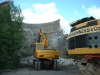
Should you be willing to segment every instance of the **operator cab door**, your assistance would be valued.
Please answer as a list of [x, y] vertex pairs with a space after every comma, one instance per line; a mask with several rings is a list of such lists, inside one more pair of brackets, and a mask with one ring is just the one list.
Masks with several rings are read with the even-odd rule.
[[42, 50], [44, 48], [43, 43], [36, 43], [36, 50]]
[[35, 46], [35, 52], [34, 57], [37, 57], [38, 55], [38, 51], [43, 49], [44, 45], [43, 47], [43, 43], [36, 43]]

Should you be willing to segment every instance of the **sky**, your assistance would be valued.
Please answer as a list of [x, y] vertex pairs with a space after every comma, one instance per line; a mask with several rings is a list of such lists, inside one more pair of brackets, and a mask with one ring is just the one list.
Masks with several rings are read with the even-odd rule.
[[[71, 30], [70, 23], [82, 18], [87, 17], [93, 16], [94, 17], [97, 19], [100, 19], [100, 0], [13, 0], [15, 4], [16, 5], [18, 6], [19, 5], [22, 10], [22, 15], [23, 13], [24, 18], [23, 22], [28, 23], [36, 23], [34, 24], [39, 23], [45, 23], [54, 21], [60, 19], [61, 30], [62, 28], [65, 34], [70, 33], [70, 28]], [[6, 1], [4, 0], [0, 0], [0, 2]]]

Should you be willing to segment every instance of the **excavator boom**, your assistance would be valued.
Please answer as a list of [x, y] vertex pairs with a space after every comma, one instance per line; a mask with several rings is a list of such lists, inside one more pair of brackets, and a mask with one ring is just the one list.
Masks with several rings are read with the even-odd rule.
[[48, 39], [46, 35], [42, 29], [40, 29], [40, 32], [38, 34], [38, 41], [39, 43], [43, 42], [44, 46], [44, 48], [48, 48]]

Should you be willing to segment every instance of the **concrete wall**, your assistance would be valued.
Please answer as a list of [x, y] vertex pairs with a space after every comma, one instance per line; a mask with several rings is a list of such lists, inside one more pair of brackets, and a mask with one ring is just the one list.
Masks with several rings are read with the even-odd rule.
[[61, 54], [61, 57], [66, 57], [66, 51], [65, 53], [66, 49], [65, 48], [66, 44], [64, 43], [66, 43], [66, 39], [64, 38], [63, 31], [61, 29], [60, 24], [60, 20], [56, 20], [56, 21], [46, 23], [36, 24], [30, 24], [24, 23], [23, 26], [24, 31], [25, 29], [26, 38], [27, 38], [25, 42], [25, 47], [24, 51], [32, 54], [33, 52], [33, 47], [30, 46], [33, 45], [36, 41], [38, 36], [37, 36], [40, 29], [43, 29], [47, 36], [49, 41], [49, 49], [52, 45], [53, 43], [55, 47], [55, 48], [59, 50]]

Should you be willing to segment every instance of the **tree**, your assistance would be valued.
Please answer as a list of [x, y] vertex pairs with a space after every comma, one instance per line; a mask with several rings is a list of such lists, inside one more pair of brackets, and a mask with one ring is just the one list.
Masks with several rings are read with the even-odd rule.
[[5, 2], [0, 4], [0, 69], [9, 69], [16, 68], [19, 64], [20, 59], [19, 54], [21, 47], [22, 49], [23, 43], [25, 39], [24, 31], [22, 26], [23, 20], [23, 16], [21, 14], [21, 10], [19, 6], [15, 6], [13, 1], [7, 1]]

